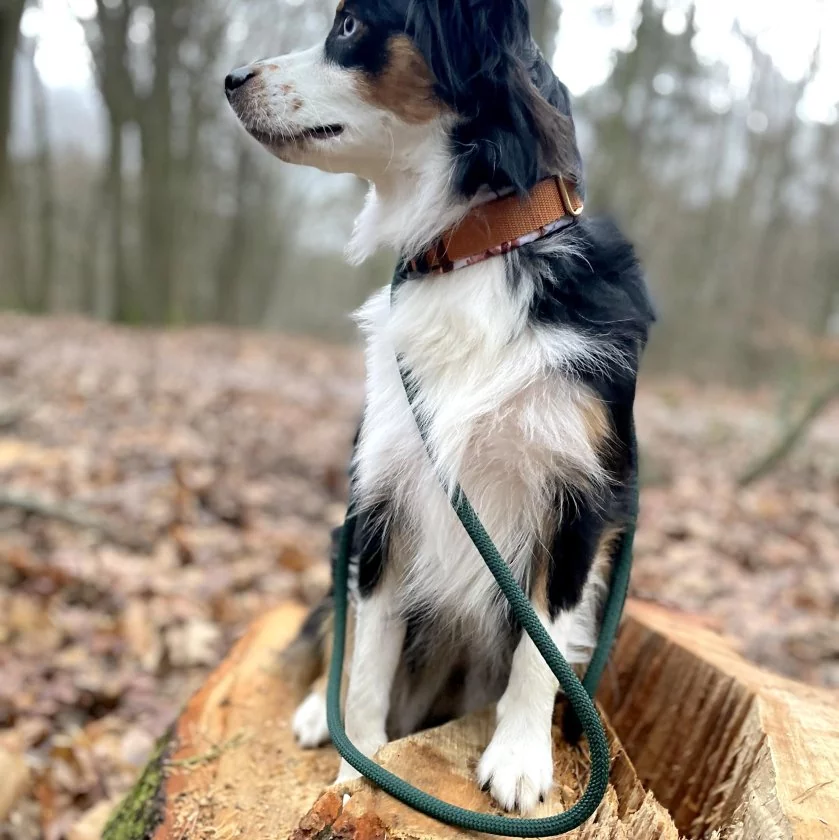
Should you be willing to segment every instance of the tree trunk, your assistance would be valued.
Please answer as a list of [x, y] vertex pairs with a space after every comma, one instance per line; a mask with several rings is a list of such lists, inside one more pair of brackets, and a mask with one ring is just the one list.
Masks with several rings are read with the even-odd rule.
[[[109, 134], [108, 162], [102, 183], [102, 206], [105, 210], [107, 231], [108, 282], [112, 318], [122, 322], [131, 322], [140, 319], [137, 303], [132, 298], [131, 280], [125, 250], [126, 207], [123, 175], [124, 153], [124, 128], [138, 119], [139, 103], [130, 69], [129, 28], [132, 7], [127, 3], [96, 0], [97, 14], [95, 25], [88, 26], [88, 37], [96, 63], [98, 86], [108, 114]], [[92, 312], [96, 309], [97, 286], [95, 270], [83, 278], [87, 310]], [[93, 209], [93, 221], [104, 218], [97, 207]]]
[[537, 43], [548, 62], [552, 63], [555, 49], [561, 11], [557, 0], [531, 0], [530, 4], [531, 20], [531, 30]]
[[34, 99], [33, 105], [34, 121], [34, 131], [37, 147], [35, 162], [35, 178], [37, 185], [37, 217], [39, 250], [37, 275], [32, 279], [32, 290], [27, 309], [36, 313], [43, 313], [49, 310], [53, 289], [56, 264], [56, 218], [57, 214], [52, 151], [48, 120], [48, 111], [45, 87], [35, 66], [33, 54], [32, 70]]
[[248, 248], [249, 208], [247, 198], [247, 191], [252, 188], [251, 179], [254, 168], [251, 151], [243, 146], [239, 151], [235, 179], [236, 212], [229, 224], [227, 241], [219, 259], [219, 266], [216, 280], [215, 305], [215, 319], [220, 323], [234, 325], [240, 324], [241, 309], [239, 295], [240, 289], [238, 284]]
[[[614, 656], [613, 680], [606, 683], [600, 697], [606, 712], [613, 759], [609, 790], [596, 815], [574, 835], [577, 840], [678, 840], [685, 837], [738, 837], [744, 840], [828, 840], [839, 823], [839, 789], [834, 782], [839, 755], [839, 720], [834, 695], [763, 672], [745, 662], [696, 619], [646, 604], [631, 604]], [[331, 748], [304, 752], [295, 745], [289, 721], [300, 696], [278, 655], [293, 637], [305, 615], [301, 606], [286, 605], [258, 620], [188, 705], [136, 788], [108, 824], [102, 840], [178, 840], [186, 836], [355, 840], [462, 840], [476, 836], [422, 817], [364, 782], [327, 787], [338, 767], [338, 757]], [[472, 810], [491, 812], [493, 805], [474, 780], [474, 768], [491, 734], [494, 719], [486, 712], [414, 735], [384, 747], [376, 758], [385, 767], [439, 798]], [[586, 780], [587, 752], [568, 746], [554, 730], [555, 789], [536, 816], [565, 811], [579, 795]]]
[[142, 198], [142, 248], [144, 271], [142, 286], [149, 291], [144, 296], [146, 317], [154, 323], [163, 324], [170, 320], [174, 295], [173, 251], [174, 245], [174, 219], [172, 214], [170, 185], [171, 171], [171, 154], [165, 139], [169, 125], [168, 119], [161, 115], [148, 117], [144, 121], [147, 125], [142, 129], [143, 141]]
[[136, 307], [131, 296], [130, 278], [127, 266], [123, 235], [125, 224], [125, 209], [123, 171], [124, 144], [122, 123], [112, 117], [109, 130], [110, 143], [106, 184], [106, 190], [110, 209], [109, 230], [111, 269], [111, 284], [113, 291], [112, 310], [114, 318], [119, 322], [128, 323], [137, 319]]
[[[835, 180], [825, 175], [818, 190], [817, 239], [818, 245], [815, 258], [816, 274], [821, 280], [821, 294], [815, 294], [814, 328], [817, 335], [827, 335], [835, 318], [839, 315], [839, 245], [836, 241], [836, 220], [839, 209], [839, 193]], [[835, 172], [839, 156], [837, 149], [839, 142], [839, 132], [836, 125], [822, 125], [819, 129], [819, 141], [816, 159], [824, 173]]]
[[0, 0], [0, 258], [2, 290], [8, 297], [8, 302], [22, 306], [25, 301], [19, 300], [21, 286], [25, 285], [25, 257], [19, 235], [20, 220], [14, 204], [14, 191], [9, 168], [9, 140], [11, 132], [11, 116], [14, 88], [14, 68], [19, 37], [19, 31], [25, 0]]
[[0, 202], [3, 201], [8, 178], [8, 143], [11, 131], [11, 115], [14, 86], [14, 68], [21, 20], [26, 0], [0, 0]]
[[154, 11], [154, 79], [150, 93], [143, 103], [139, 122], [142, 148], [142, 243], [145, 272], [142, 285], [148, 289], [146, 314], [155, 323], [165, 323], [173, 320], [176, 297], [174, 266], [175, 222], [173, 184], [173, 109], [171, 83], [179, 41], [175, 18], [179, 5], [171, 0], [154, 0], [151, 4]]

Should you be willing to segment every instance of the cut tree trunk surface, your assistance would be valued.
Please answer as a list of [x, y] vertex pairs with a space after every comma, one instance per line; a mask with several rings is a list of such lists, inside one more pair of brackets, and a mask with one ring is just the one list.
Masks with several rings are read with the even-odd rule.
[[699, 619], [649, 604], [631, 603], [613, 656], [612, 679], [605, 679], [599, 698], [646, 788], [652, 790], [687, 836], [702, 837], [719, 828], [724, 836], [758, 840], [839, 838], [839, 693], [807, 686], [765, 671], [741, 659], [721, 637], [707, 629]]
[[[712, 837], [760, 840], [839, 837], [839, 697], [776, 677], [743, 662], [715, 635], [694, 619], [645, 604], [631, 604], [600, 699], [609, 721], [613, 764], [610, 789], [595, 818], [571, 836], [586, 840]], [[143, 777], [106, 829], [105, 840], [223, 840], [227, 838], [317, 840], [420, 840], [462, 838], [468, 834], [419, 815], [364, 782], [331, 789], [340, 760], [331, 748], [305, 752], [295, 745], [289, 722], [299, 698], [282, 677], [278, 655], [293, 637], [304, 615], [301, 607], [282, 606], [256, 623], [188, 705]], [[498, 812], [475, 782], [475, 766], [492, 733], [490, 712], [454, 722], [389, 745], [376, 757], [385, 766], [433, 795], [472, 810]], [[555, 729], [555, 790], [537, 816], [566, 810], [579, 797], [587, 778], [587, 755], [563, 743]]]

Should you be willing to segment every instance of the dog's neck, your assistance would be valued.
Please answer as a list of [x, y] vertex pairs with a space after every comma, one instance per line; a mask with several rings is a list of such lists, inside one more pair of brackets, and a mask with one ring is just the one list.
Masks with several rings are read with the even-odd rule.
[[370, 187], [364, 207], [356, 221], [352, 238], [347, 249], [347, 258], [354, 264], [361, 263], [382, 248], [391, 249], [404, 256], [420, 254], [447, 229], [457, 224], [481, 198], [471, 201], [457, 196], [453, 186], [453, 163], [447, 122], [440, 122], [418, 136], [411, 149], [390, 160], [382, 170], [368, 177]]
[[[566, 214], [571, 222], [583, 206], [570, 184], [571, 199], [560, 178], [549, 179], [536, 185], [533, 197], [538, 194], [542, 209], [541, 216], [522, 206], [514, 196], [498, 202], [500, 196], [486, 188], [469, 200], [457, 196], [452, 187], [452, 169], [450, 156], [434, 143], [429, 149], [413, 157], [417, 165], [391, 165], [371, 182], [364, 208], [356, 220], [353, 235], [347, 249], [348, 260], [355, 264], [361, 263], [382, 248], [392, 248], [407, 262], [417, 265], [417, 258], [424, 261], [430, 250], [449, 252], [457, 260], [457, 252], [467, 248], [460, 258], [488, 258], [496, 248], [517, 247], [519, 237], [539, 231], [541, 236], [557, 228], [556, 221]], [[495, 241], [499, 230], [511, 231], [516, 225], [505, 224], [508, 216], [517, 216], [520, 229]], [[489, 215], [480, 205], [493, 202]], [[453, 239], [454, 234], [462, 234], [457, 243]], [[501, 225], [489, 223], [493, 217]], [[554, 183], [559, 185], [561, 197]]]
[[447, 229], [457, 224], [469, 211], [471, 203], [465, 200], [457, 200], [451, 195], [449, 170], [430, 167], [423, 173], [400, 172], [384, 176], [371, 183], [363, 209], [355, 223], [353, 235], [347, 249], [347, 258], [354, 264], [361, 263], [382, 248], [389, 248], [401, 254], [419, 254]]

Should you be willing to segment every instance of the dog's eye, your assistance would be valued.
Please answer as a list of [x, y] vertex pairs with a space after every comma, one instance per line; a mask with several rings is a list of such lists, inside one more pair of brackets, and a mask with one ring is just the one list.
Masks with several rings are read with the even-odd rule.
[[340, 31], [340, 38], [349, 38], [356, 34], [358, 30], [358, 23], [355, 17], [349, 14], [346, 14], [343, 19]]

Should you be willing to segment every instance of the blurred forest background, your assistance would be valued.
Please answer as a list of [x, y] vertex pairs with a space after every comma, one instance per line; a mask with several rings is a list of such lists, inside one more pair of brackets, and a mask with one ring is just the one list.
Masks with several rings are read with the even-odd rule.
[[[365, 188], [353, 179], [284, 167], [246, 137], [225, 103], [222, 80], [232, 66], [313, 43], [326, 32], [336, 0], [0, 0], [0, 310], [0, 401], [0, 840], [98, 840], [110, 812], [141, 771], [158, 737], [253, 618], [283, 600], [316, 603], [329, 583], [328, 534], [345, 513], [347, 457], [363, 401], [363, 364], [347, 314], [389, 277], [392, 254], [350, 270], [341, 256]], [[644, 490], [632, 595], [703, 614], [755, 662], [816, 685], [839, 688], [839, 4], [832, 0], [530, 0], [538, 39], [573, 92], [593, 211], [613, 212], [639, 245], [661, 313], [645, 367], [637, 408]]]
[[[364, 190], [358, 182], [284, 168], [249, 141], [229, 113], [219, 85], [228, 69], [257, 55], [274, 55], [315, 40], [335, 13], [331, 0], [4, 0], [0, 10], [0, 191], [4, 216], [0, 249], [0, 305], [30, 312], [74, 311], [117, 322], [173, 325], [208, 321], [302, 331], [343, 338], [352, 335], [345, 313], [388, 276], [390, 257], [350, 272], [340, 253]], [[839, 24], [828, 0], [800, 13], [806, 27], [761, 10], [738, 16], [729, 4], [680, 0], [597, 0], [581, 3], [532, 0], [535, 31], [574, 91], [593, 210], [613, 212], [640, 246], [663, 317], [649, 359], [657, 370], [744, 380], [789, 373], [790, 351], [839, 332], [839, 150], [837, 46], [827, 37]], [[69, 80], [88, 49], [93, 73], [74, 88]], [[584, 46], [598, 27], [610, 36], [598, 51]], [[69, 53], [60, 39], [80, 40]]]

